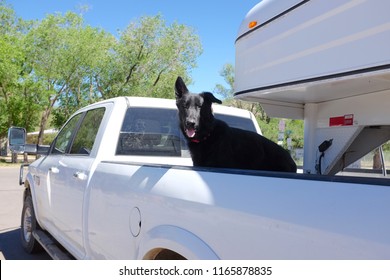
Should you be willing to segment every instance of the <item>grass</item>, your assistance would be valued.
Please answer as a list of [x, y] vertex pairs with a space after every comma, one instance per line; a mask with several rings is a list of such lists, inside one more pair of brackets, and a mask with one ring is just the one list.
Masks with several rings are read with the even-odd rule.
[[[17, 163], [12, 163], [11, 156], [0, 156], [0, 167], [19, 167], [23, 162], [23, 156], [18, 154]], [[35, 160], [35, 156], [29, 156], [28, 162], [31, 162]]]

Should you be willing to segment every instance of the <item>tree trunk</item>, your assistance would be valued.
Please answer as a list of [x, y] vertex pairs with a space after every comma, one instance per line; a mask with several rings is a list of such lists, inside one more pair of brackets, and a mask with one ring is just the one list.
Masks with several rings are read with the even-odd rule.
[[382, 169], [382, 166], [380, 154], [380, 150], [378, 149], [376, 149], [374, 153], [373, 160], [373, 169]]
[[38, 145], [42, 145], [43, 143], [44, 130], [45, 130], [49, 115], [50, 115], [51, 111], [51, 106], [50, 108], [46, 108], [44, 112], [42, 114], [40, 125], [40, 126], [37, 143]]
[[28, 163], [28, 155], [29, 154], [25, 153], [23, 155], [23, 161], [24, 163]]
[[18, 154], [14, 152], [12, 152], [11, 157], [11, 163], [17, 163], [17, 160]]

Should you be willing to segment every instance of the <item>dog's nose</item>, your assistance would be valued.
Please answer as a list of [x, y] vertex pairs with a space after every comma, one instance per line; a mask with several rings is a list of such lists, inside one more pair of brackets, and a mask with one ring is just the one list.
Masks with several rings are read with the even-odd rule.
[[190, 120], [187, 120], [186, 123], [187, 128], [188, 127], [193, 127], [191, 128], [195, 127], [195, 122]]

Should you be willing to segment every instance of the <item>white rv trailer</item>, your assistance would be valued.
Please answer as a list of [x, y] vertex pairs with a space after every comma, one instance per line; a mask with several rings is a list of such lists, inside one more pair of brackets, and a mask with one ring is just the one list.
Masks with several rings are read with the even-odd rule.
[[[335, 174], [367, 153], [390, 139], [390, 1], [376, 0], [342, 0], [332, 1], [310, 0], [301, 1], [297, 0], [263, 0], [250, 11], [242, 23], [236, 42], [235, 87], [235, 98], [260, 103], [270, 116], [297, 119], [304, 119], [304, 173]], [[333, 139], [332, 144], [322, 158], [318, 148], [324, 141]], [[322, 165], [318, 171], [318, 164], [322, 160]]]

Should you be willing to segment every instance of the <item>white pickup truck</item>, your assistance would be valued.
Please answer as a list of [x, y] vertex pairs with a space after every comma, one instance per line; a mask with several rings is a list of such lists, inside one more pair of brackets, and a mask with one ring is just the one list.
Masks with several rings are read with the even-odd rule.
[[[194, 168], [179, 129], [174, 100], [121, 97], [91, 105], [76, 112], [60, 131], [47, 154], [30, 165], [25, 182], [24, 206], [22, 216], [22, 242], [26, 250], [32, 252], [38, 247], [38, 240], [56, 258], [70, 257], [57, 251], [56, 241], [69, 252], [72, 258], [81, 259], [265, 259], [348, 258], [390, 258], [390, 229], [388, 220], [390, 195], [387, 178], [367, 182], [352, 178], [321, 177], [312, 175], [254, 171]], [[215, 115], [233, 125], [259, 131], [250, 112], [214, 105]]]
[[[56, 258], [97, 259], [390, 259], [390, 179], [341, 176], [334, 176], [358, 156], [389, 139], [390, 78], [389, 31], [388, 1], [270, 1], [264, 0], [249, 13], [241, 26], [236, 44], [236, 97], [261, 103], [269, 113], [282, 117], [304, 118], [305, 122], [305, 142], [303, 174], [193, 167], [178, 128], [174, 101], [123, 97], [94, 104], [76, 112], [60, 131], [46, 155], [30, 165], [25, 181], [24, 206], [22, 216], [22, 243], [30, 253], [37, 248], [37, 240]], [[214, 106], [216, 115], [225, 119], [231, 125], [258, 130], [251, 114]], [[317, 147], [330, 138], [334, 141], [319, 152]], [[376, 20], [368, 20], [373, 5]], [[59, 253], [58, 246], [70, 254]], [[356, 45], [357, 53], [348, 51]], [[345, 54], [348, 59], [335, 59]]]

